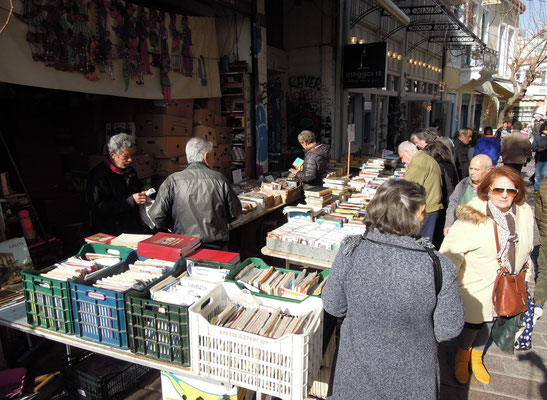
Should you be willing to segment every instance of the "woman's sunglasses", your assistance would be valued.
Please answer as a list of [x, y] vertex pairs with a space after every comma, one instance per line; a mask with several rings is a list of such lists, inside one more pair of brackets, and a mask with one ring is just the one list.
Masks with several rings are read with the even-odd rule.
[[496, 195], [501, 195], [506, 192], [508, 196], [513, 197], [515, 197], [518, 193], [518, 189], [516, 188], [512, 188], [490, 187], [490, 190]]

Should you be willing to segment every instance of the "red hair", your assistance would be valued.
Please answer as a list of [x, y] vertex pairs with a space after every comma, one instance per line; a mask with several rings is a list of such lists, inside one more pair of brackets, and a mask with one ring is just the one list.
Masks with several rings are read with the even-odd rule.
[[513, 201], [518, 205], [522, 205], [526, 198], [526, 188], [525, 183], [518, 171], [511, 167], [505, 166], [498, 166], [490, 171], [484, 178], [477, 189], [478, 197], [482, 200], [487, 201], [490, 187], [495, 179], [499, 177], [506, 177], [513, 183], [518, 190], [518, 192]]

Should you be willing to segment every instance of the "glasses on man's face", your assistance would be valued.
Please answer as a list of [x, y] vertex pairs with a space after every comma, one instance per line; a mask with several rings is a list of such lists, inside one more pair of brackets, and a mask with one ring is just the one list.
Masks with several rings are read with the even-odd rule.
[[496, 187], [492, 187], [490, 188], [493, 194], [498, 195], [502, 195], [503, 193], [507, 193], [507, 195], [511, 197], [515, 197], [518, 193], [518, 189], [516, 188], [508, 188]]

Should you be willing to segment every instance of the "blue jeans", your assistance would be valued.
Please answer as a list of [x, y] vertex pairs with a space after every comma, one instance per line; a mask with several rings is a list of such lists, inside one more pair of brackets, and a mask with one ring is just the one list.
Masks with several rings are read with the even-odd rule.
[[434, 236], [435, 228], [439, 214], [439, 211], [435, 211], [437, 212], [429, 213], [424, 222], [421, 229], [420, 234], [423, 237], [427, 237], [432, 243]]
[[534, 188], [536, 191], [539, 190], [540, 185], [542, 181], [547, 175], [547, 162], [543, 161], [545, 162], [536, 162], [535, 167], [535, 177]]

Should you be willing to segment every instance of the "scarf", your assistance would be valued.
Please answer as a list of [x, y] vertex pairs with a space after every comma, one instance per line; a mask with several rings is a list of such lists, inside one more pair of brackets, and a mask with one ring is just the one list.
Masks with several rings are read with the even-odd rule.
[[108, 156], [104, 156], [104, 163], [108, 166], [110, 170], [117, 174], [122, 175], [125, 179], [126, 184], [128, 184], [129, 180], [134, 176], [136, 176], [136, 172], [132, 166], [129, 166], [123, 169], [118, 168], [111, 160]]
[[492, 218], [497, 226], [500, 239], [500, 249], [496, 257], [502, 261], [502, 265], [509, 266], [512, 273], [515, 269], [515, 243], [518, 242], [518, 235], [516, 232], [516, 224], [515, 205], [512, 206], [509, 211], [504, 213], [495, 206], [489, 198], [487, 205], [488, 213]]

